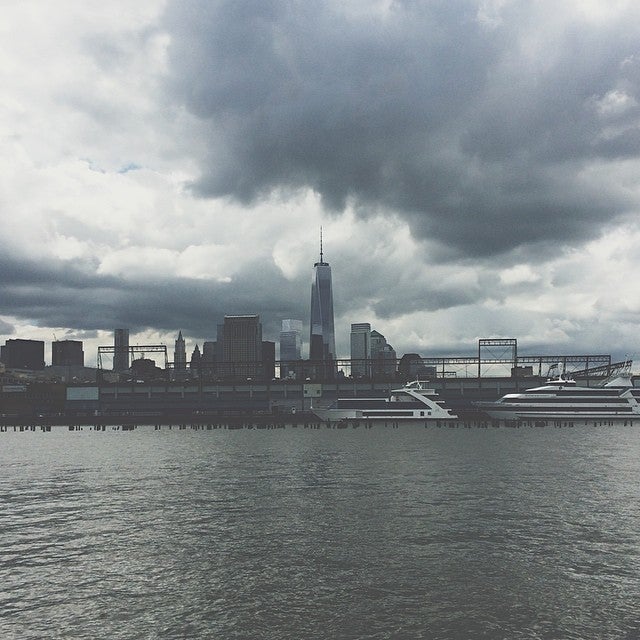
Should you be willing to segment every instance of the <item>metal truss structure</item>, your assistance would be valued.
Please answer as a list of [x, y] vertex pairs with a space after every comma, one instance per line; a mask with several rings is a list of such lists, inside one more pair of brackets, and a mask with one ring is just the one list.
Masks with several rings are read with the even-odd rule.
[[[148, 354], [160, 353], [164, 363], [164, 369], [168, 369], [168, 364], [167, 349], [166, 345], [136, 345], [126, 348], [132, 362], [136, 356], [143, 358]], [[98, 346], [97, 365], [98, 369], [103, 369], [103, 355], [110, 356], [110, 363], [113, 363], [113, 357], [116, 352], [116, 348], [113, 344], [109, 346]]]
[[[359, 370], [368, 371], [370, 379], [397, 379], [403, 376], [407, 378], [423, 375], [427, 378], [464, 378], [542, 376], [547, 375], [555, 369], [557, 373], [565, 373], [575, 377], [606, 378], [629, 368], [629, 361], [612, 363], [611, 355], [601, 354], [569, 355], [522, 355], [518, 353], [517, 339], [509, 338], [479, 339], [477, 356], [463, 357], [416, 357], [412, 362], [412, 371], [399, 371], [402, 360], [357, 360]], [[330, 361], [297, 360], [276, 362], [276, 367], [291, 373], [296, 380], [334, 380], [350, 372], [354, 361], [346, 358]], [[159, 354], [164, 361], [164, 369], [168, 370], [174, 364], [168, 362], [166, 345], [138, 345], [127, 348], [132, 361], [135, 356], [144, 357], [148, 354]], [[107, 366], [112, 363], [116, 350], [115, 346], [99, 346], [97, 359], [98, 369], [104, 369], [103, 356], [109, 356]], [[211, 371], [200, 370], [198, 377], [210, 379], [229, 377], [249, 379], [238, 370], [226, 377], [223, 371], [216, 372], [214, 366]], [[256, 377], [260, 379], [261, 363], [255, 362]], [[233, 364], [225, 363], [226, 368], [231, 367], [233, 372]]]

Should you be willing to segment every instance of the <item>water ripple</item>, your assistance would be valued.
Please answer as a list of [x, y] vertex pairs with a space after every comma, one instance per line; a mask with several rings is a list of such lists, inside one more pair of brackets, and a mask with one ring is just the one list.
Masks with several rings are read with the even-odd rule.
[[0, 638], [127, 638], [438, 639], [639, 638], [640, 588], [640, 438], [634, 429], [594, 430], [424, 430], [407, 432], [297, 430], [192, 432], [140, 429], [132, 433], [51, 432], [45, 435], [4, 433], [0, 438]]

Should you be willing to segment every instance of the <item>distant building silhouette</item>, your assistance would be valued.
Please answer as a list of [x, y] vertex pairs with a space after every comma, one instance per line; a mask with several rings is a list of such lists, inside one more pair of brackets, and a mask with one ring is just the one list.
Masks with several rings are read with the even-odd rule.
[[399, 363], [398, 370], [401, 375], [411, 378], [419, 378], [423, 380], [436, 377], [436, 368], [433, 366], [425, 366], [423, 359], [418, 353], [407, 353], [402, 356]]
[[129, 339], [129, 329], [119, 328], [114, 330], [114, 347], [113, 370], [116, 372], [120, 372], [127, 371], [130, 366]]
[[372, 376], [390, 376], [395, 374], [397, 370], [397, 355], [392, 346], [388, 344], [384, 336], [374, 329], [371, 333], [371, 352]]
[[370, 323], [351, 323], [350, 343], [351, 375], [355, 377], [370, 376], [371, 372], [370, 362], [371, 356], [371, 327]]
[[186, 354], [186, 348], [185, 341], [180, 330], [178, 336], [175, 341], [174, 356], [174, 370], [177, 372], [182, 372], [186, 371], [186, 365], [187, 361]]
[[217, 364], [217, 368], [220, 369], [224, 359], [223, 349], [224, 329], [224, 323], [222, 323], [217, 325], [217, 340], [215, 343], [215, 359]]
[[21, 339], [10, 339], [6, 341], [4, 346], [0, 347], [0, 360], [5, 364], [6, 368], [13, 369], [38, 370], [43, 370], [45, 366], [44, 357], [44, 341]]
[[336, 358], [335, 347], [334, 313], [333, 308], [332, 280], [331, 267], [323, 258], [322, 237], [321, 234], [320, 247], [320, 260], [314, 264], [311, 294], [310, 327], [310, 344], [309, 358], [313, 361], [333, 362]]
[[282, 329], [280, 333], [280, 359], [281, 363], [280, 370], [280, 378], [292, 377], [295, 374], [296, 368], [285, 363], [288, 362], [300, 361], [302, 357], [302, 336], [303, 324], [301, 320], [290, 319], [282, 320]]
[[222, 361], [218, 366], [218, 373], [223, 376], [240, 377], [254, 377], [262, 375], [262, 326], [258, 315], [236, 315], [224, 317], [224, 322], [222, 326], [222, 335], [218, 332], [218, 342], [222, 341]]
[[84, 354], [82, 341], [66, 340], [52, 341], [52, 366], [84, 366]]
[[192, 377], [201, 377], [202, 373], [202, 356], [198, 345], [196, 344], [192, 353], [189, 366], [191, 373]]
[[267, 380], [272, 380], [275, 376], [275, 342], [271, 341], [262, 341], [261, 350], [261, 357], [262, 363], [261, 376]]
[[381, 333], [376, 330], [372, 330], [370, 335], [371, 341], [371, 347], [370, 352], [372, 358], [375, 358], [383, 347], [387, 344], [386, 338]]
[[398, 363], [396, 350], [390, 345], [385, 343], [377, 353], [375, 358], [372, 359], [372, 374], [374, 377], [381, 376], [387, 377], [394, 376], [397, 372]]
[[202, 375], [207, 378], [211, 378], [215, 375], [217, 362], [217, 343], [214, 341], [204, 341], [201, 356], [201, 367]]
[[131, 368], [132, 378], [137, 381], [146, 381], [159, 380], [163, 379], [165, 372], [157, 366], [155, 361], [151, 359], [142, 357], [143, 358], [134, 359], [131, 363]]

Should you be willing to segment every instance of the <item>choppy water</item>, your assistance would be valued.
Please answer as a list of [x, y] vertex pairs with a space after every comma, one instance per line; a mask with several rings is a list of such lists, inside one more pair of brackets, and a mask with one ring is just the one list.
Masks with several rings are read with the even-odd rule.
[[0, 433], [0, 638], [217, 638], [399, 638], [563, 638], [640, 638], [640, 429], [617, 428], [464, 430], [464, 429], [369, 430], [188, 431], [141, 429], [131, 432]]

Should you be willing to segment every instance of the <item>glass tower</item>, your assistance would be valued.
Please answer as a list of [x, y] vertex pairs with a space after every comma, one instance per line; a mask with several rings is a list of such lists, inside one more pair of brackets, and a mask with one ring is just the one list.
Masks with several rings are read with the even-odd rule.
[[314, 264], [311, 294], [310, 337], [310, 360], [321, 361], [335, 361], [335, 339], [331, 266], [323, 260], [322, 239], [321, 234], [320, 247], [320, 261]]
[[351, 349], [351, 374], [358, 377], [370, 375], [370, 361], [372, 356], [371, 341], [371, 327], [370, 323], [351, 323], [350, 343]]
[[303, 324], [301, 320], [291, 319], [282, 320], [282, 327], [279, 338], [280, 344], [280, 378], [295, 377], [296, 370], [295, 366], [291, 366], [286, 363], [293, 363], [302, 359], [302, 338]]

